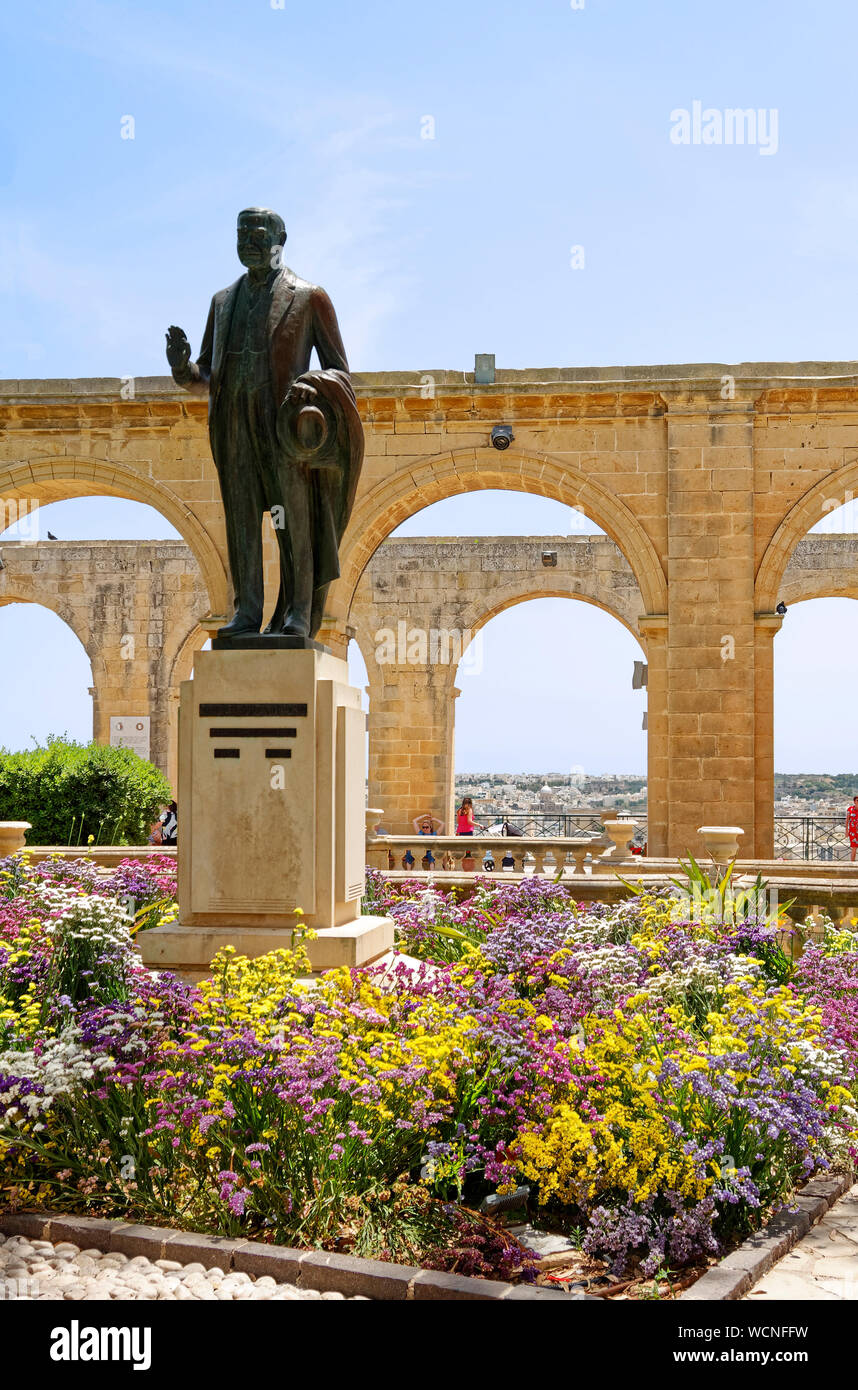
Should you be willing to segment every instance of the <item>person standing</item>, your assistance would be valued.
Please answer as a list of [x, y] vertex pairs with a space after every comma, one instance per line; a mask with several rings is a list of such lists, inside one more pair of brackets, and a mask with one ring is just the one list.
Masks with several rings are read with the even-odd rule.
[[443, 822], [429, 813], [416, 817], [412, 822], [415, 832], [420, 835], [439, 835], [443, 833]]
[[472, 798], [466, 796], [462, 802], [457, 813], [457, 828], [456, 832], [458, 836], [467, 835], [473, 835], [475, 826], [473, 808]]
[[161, 826], [161, 836], [160, 843], [164, 845], [177, 845], [177, 804], [174, 799], [158, 819]]
[[848, 807], [846, 815], [846, 831], [850, 847], [850, 860], [855, 863], [856, 855], [856, 850], [858, 850], [858, 794], [853, 799], [852, 804]]

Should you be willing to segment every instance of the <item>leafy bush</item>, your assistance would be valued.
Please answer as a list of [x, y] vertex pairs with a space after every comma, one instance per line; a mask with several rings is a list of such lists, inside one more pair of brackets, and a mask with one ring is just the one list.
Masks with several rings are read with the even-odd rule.
[[64, 845], [86, 843], [91, 836], [95, 843], [142, 844], [147, 841], [149, 829], [162, 804], [169, 802], [173, 794], [163, 773], [129, 749], [112, 748], [93, 743], [86, 745], [59, 738], [49, 738], [45, 745], [13, 754], [0, 749], [0, 820], [28, 820], [33, 828], [27, 833], [28, 843]]

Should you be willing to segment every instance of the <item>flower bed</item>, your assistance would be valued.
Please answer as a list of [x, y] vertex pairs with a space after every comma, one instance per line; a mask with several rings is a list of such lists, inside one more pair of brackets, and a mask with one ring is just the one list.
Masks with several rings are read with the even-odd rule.
[[498, 1277], [533, 1274], [533, 1261], [511, 1231], [477, 1210], [485, 1197], [529, 1188], [529, 1219], [566, 1234], [619, 1278], [646, 1277], [700, 1263], [749, 1232], [810, 1173], [845, 1166], [858, 1148], [858, 957], [851, 934], [831, 930], [793, 966], [768, 924], [682, 921], [679, 897], [635, 898], [616, 907], [575, 906], [564, 887], [540, 878], [513, 885], [481, 881], [468, 899], [370, 877], [370, 899], [397, 919], [400, 947], [421, 962], [329, 973], [309, 986], [303, 949], [248, 960], [223, 951], [214, 962], [212, 980], [195, 988], [143, 969], [135, 952], [127, 899], [150, 906], [136, 925], [151, 925], [174, 867], [136, 865], [106, 881], [79, 869], [12, 861], [0, 884], [0, 1089], [0, 1192], [7, 1203], [75, 1210]]

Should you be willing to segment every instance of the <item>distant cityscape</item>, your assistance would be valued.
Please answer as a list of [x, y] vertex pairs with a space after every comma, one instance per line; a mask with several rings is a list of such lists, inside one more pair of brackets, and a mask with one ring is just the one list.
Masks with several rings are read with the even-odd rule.
[[[487, 826], [504, 818], [566, 815], [577, 812], [600, 816], [607, 810], [615, 810], [622, 815], [646, 817], [647, 807], [647, 778], [639, 774], [614, 774], [590, 775], [578, 772], [564, 774], [556, 772], [534, 774], [492, 773], [458, 773], [455, 777], [455, 794], [458, 805], [463, 796], [472, 796], [476, 821]], [[858, 774], [775, 774], [775, 817], [827, 817], [844, 818], [847, 805], [858, 792]]]
[[614, 810], [633, 817], [635, 813], [645, 816], [647, 805], [647, 779], [641, 775], [612, 775], [594, 776], [576, 772], [569, 774], [552, 772], [536, 774], [456, 774], [455, 793], [458, 805], [464, 795], [473, 799], [475, 821], [487, 827], [504, 818], [525, 820], [534, 816], [561, 816], [576, 812], [589, 812], [597, 818], [606, 811]]

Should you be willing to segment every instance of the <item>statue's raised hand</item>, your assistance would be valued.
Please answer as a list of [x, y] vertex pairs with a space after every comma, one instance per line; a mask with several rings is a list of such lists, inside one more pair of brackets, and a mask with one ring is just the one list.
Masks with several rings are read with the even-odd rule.
[[174, 374], [186, 372], [191, 355], [191, 347], [184, 330], [176, 326], [170, 326], [166, 336], [166, 353], [168, 362]]

